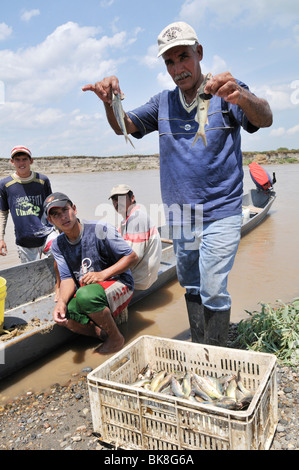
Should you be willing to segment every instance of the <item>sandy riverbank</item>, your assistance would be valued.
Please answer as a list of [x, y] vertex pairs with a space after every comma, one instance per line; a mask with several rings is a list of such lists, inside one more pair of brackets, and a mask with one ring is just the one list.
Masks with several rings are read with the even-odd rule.
[[[87, 384], [87, 374], [93, 369], [86, 367], [77, 375], [72, 377], [67, 384], [54, 384], [46, 391], [34, 393], [29, 392], [21, 397], [17, 397], [12, 401], [0, 408], [0, 450], [104, 450], [108, 448], [103, 444], [98, 435], [93, 433], [92, 417]], [[297, 413], [298, 407], [298, 385], [299, 377], [298, 372], [289, 367], [278, 366], [277, 376], [278, 386], [278, 403], [279, 421], [270, 450], [299, 450]], [[231, 324], [228, 347], [234, 341], [236, 332], [236, 324]]]
[[[87, 173], [92, 172], [115, 171], [146, 170], [159, 168], [159, 154], [153, 155], [134, 155], [105, 157], [89, 156], [59, 156], [35, 157], [32, 169], [48, 175], [58, 173]], [[243, 152], [243, 159], [245, 165], [252, 161], [256, 161], [261, 164], [294, 163], [299, 162], [299, 151], [296, 150], [292, 151], [275, 151], [259, 153], [251, 152]], [[9, 158], [0, 160], [0, 179], [12, 173], [12, 167]]]
[[[129, 156], [102, 157], [80, 156], [67, 157], [65, 156], [54, 156], [35, 158], [31, 168], [47, 175], [58, 173], [87, 173], [96, 172], [121, 171], [155, 169], [159, 168], [159, 155], [144, 155]], [[0, 159], [0, 178], [11, 174], [12, 167], [9, 159]]]

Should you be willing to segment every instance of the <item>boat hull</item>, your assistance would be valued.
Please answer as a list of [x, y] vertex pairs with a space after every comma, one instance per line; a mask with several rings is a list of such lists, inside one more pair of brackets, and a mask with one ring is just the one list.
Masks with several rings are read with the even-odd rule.
[[[6, 304], [9, 308], [5, 312], [4, 326], [7, 330], [15, 326], [32, 325], [29, 331], [6, 341], [0, 341], [0, 379], [7, 377], [29, 364], [53, 351], [70, 339], [76, 336], [67, 329], [56, 324], [51, 317], [55, 304], [55, 294], [53, 293], [55, 284], [55, 276], [53, 266], [53, 259], [44, 259], [4, 270], [1, 274], [7, 281], [7, 295]], [[163, 243], [162, 258], [157, 280], [150, 288], [144, 291], [134, 291], [130, 306], [156, 291], [172, 280], [176, 278], [176, 263], [172, 245]], [[119, 324], [127, 320], [125, 316], [121, 316], [115, 321]], [[17, 284], [21, 286], [30, 284], [29, 288], [13, 288]], [[38, 298], [38, 290], [42, 293], [42, 288], [45, 295]]]

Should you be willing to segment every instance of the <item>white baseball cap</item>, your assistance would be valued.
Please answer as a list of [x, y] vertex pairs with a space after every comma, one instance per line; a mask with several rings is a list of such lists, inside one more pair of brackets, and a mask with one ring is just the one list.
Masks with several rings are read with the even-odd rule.
[[111, 191], [110, 195], [108, 199], [116, 195], [124, 195], [129, 193], [130, 191], [133, 192], [131, 188], [128, 185], [124, 184], [120, 184], [118, 185], [113, 187]]
[[158, 46], [159, 50], [158, 57], [165, 53], [169, 49], [181, 45], [193, 45], [197, 42], [199, 42], [195, 31], [191, 26], [184, 22], [176, 22], [169, 25], [165, 28], [161, 32], [158, 37]]

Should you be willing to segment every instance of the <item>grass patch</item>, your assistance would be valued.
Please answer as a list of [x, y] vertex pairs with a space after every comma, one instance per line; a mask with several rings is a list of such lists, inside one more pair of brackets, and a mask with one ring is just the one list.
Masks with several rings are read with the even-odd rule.
[[250, 318], [240, 321], [237, 328], [238, 335], [235, 341], [241, 348], [249, 349], [258, 352], [270, 353], [275, 355], [280, 363], [289, 366], [298, 366], [299, 362], [299, 298], [291, 302], [286, 304], [280, 301], [273, 307], [269, 304], [261, 303], [261, 312], [252, 312], [245, 311], [249, 314]]

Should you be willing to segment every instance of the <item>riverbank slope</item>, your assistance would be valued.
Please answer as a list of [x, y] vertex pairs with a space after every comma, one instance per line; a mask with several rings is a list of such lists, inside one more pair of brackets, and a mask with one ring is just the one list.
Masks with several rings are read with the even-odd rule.
[[[81, 173], [115, 171], [146, 170], [159, 168], [159, 154], [152, 155], [134, 155], [105, 157], [95, 156], [60, 156], [34, 157], [33, 170], [38, 171], [47, 175], [58, 173]], [[251, 161], [256, 161], [261, 164], [299, 163], [299, 150], [279, 150], [260, 153], [254, 152], [243, 152], [243, 157], [244, 165], [248, 165]], [[0, 161], [0, 179], [12, 173], [12, 166], [9, 158], [2, 158]]]

